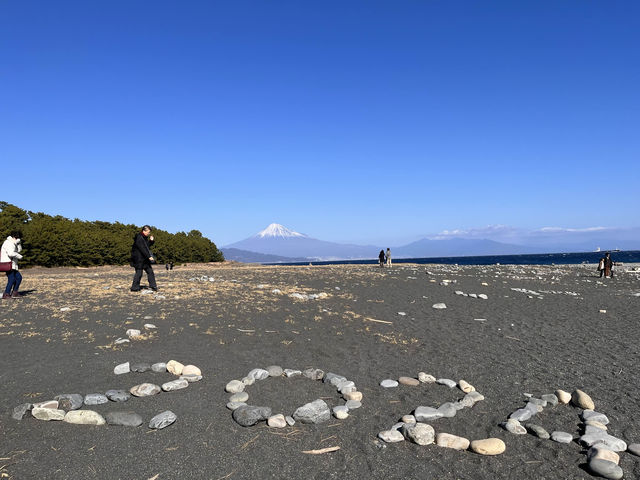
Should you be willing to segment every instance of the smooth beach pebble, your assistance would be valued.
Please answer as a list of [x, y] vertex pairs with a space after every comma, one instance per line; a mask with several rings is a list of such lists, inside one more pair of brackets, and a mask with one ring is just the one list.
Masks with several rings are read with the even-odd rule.
[[325, 374], [323, 370], [315, 368], [308, 368], [302, 372], [302, 375], [312, 380], [322, 380]]
[[442, 303], [435, 303], [437, 304], [433, 304], [432, 307], [434, 309], [447, 309], [446, 304]]
[[149, 428], [154, 429], [162, 429], [172, 424], [176, 421], [177, 417], [173, 412], [167, 410], [155, 416], [150, 420], [149, 424]]
[[133, 387], [129, 390], [131, 394], [137, 397], [141, 397], [150, 396], [158, 394], [161, 390], [160, 386], [154, 384], [146, 383], [142, 383], [144, 384], [137, 385]]
[[446, 448], [451, 448], [457, 450], [465, 450], [469, 447], [470, 443], [468, 439], [454, 435], [446, 433], [437, 433], [436, 436], [436, 445]]
[[246, 402], [228, 402], [226, 405], [227, 408], [233, 411], [243, 406], [247, 406]]
[[83, 405], [84, 399], [82, 395], [78, 394], [62, 394], [53, 398], [59, 403], [58, 408], [66, 411], [79, 409]]
[[181, 389], [188, 387], [189, 383], [187, 380], [183, 379], [179, 379], [164, 383], [162, 386], [162, 390], [167, 391], [165, 392], [173, 391]]
[[426, 445], [433, 444], [435, 440], [435, 432], [432, 426], [424, 423], [416, 423], [410, 424], [406, 423], [401, 427], [401, 432], [406, 439], [419, 445]]
[[137, 337], [141, 335], [141, 331], [137, 329], [129, 329], [126, 331], [126, 335], [130, 338], [134, 338]]
[[536, 436], [541, 439], [550, 439], [550, 434], [541, 426], [533, 424], [526, 424], [525, 426], [528, 431]]
[[518, 420], [513, 419], [509, 419], [504, 423], [502, 424], [503, 428], [511, 433], [521, 435], [523, 435], [527, 433], [526, 429], [522, 426]]
[[295, 376], [300, 376], [302, 375], [302, 371], [293, 369], [286, 369], [285, 368], [284, 373], [287, 378]]
[[419, 372], [418, 376], [418, 380], [422, 383], [433, 383], [437, 382], [435, 377], [424, 372]]
[[272, 414], [271, 408], [245, 405], [234, 410], [232, 416], [235, 421], [242, 426], [247, 427], [253, 426], [260, 421], [268, 419]]
[[391, 379], [386, 379], [380, 382], [380, 386], [384, 387], [385, 388], [393, 388], [398, 386], [400, 384], [396, 381]]
[[541, 399], [547, 402], [549, 405], [554, 406], [558, 405], [559, 400], [557, 396], [553, 394], [546, 394], [541, 396]]
[[640, 443], [634, 443], [629, 445], [628, 446], [627, 451], [632, 454], [638, 456], [640, 456]]
[[201, 375], [201, 369], [194, 365], [186, 365], [185, 368], [184, 366], [180, 375]]
[[328, 421], [332, 415], [328, 405], [321, 398], [300, 407], [294, 412], [293, 417], [296, 421], [307, 424], [316, 424]]
[[561, 443], [565, 443], [567, 444], [572, 442], [573, 438], [573, 437], [570, 433], [561, 431], [555, 431], [551, 433], [551, 439], [556, 442]]
[[593, 410], [584, 410], [582, 413], [582, 417], [584, 421], [594, 421], [605, 425], [609, 424], [609, 420], [607, 416], [601, 413], [597, 412]]
[[144, 373], [145, 372], [149, 370], [150, 370], [151, 366], [149, 363], [141, 362], [132, 364], [130, 368], [132, 372]]
[[105, 394], [108, 399], [114, 402], [121, 402], [128, 401], [130, 397], [130, 394], [123, 390], [108, 390]]
[[403, 376], [398, 379], [399, 383], [404, 385], [411, 386], [416, 386], [420, 384], [419, 380], [414, 378]]
[[464, 380], [459, 380], [458, 385], [460, 389], [461, 390], [465, 393], [469, 393], [473, 391], [475, 391], [475, 387], [474, 387], [470, 384]]
[[556, 390], [555, 394], [556, 394], [557, 397], [560, 404], [568, 404], [571, 400], [571, 395], [570, 393], [563, 390]]
[[249, 398], [249, 397], [248, 393], [244, 392], [239, 392], [232, 395], [229, 399], [230, 402], [246, 402]]
[[357, 391], [353, 391], [353, 392], [346, 393], [342, 396], [346, 399], [344, 400], [349, 400], [362, 401], [363, 396], [362, 392]]
[[348, 417], [349, 415], [349, 408], [346, 406], [337, 406], [333, 407], [333, 414], [336, 418], [340, 419], [344, 419]]
[[37, 419], [47, 421], [62, 421], [67, 413], [63, 410], [60, 410], [52, 408], [44, 408], [34, 407], [31, 411], [32, 416]]
[[593, 401], [590, 396], [581, 390], [577, 389], [571, 394], [571, 400], [574, 405], [580, 408], [591, 410], [595, 410], [595, 405]]
[[472, 441], [470, 445], [471, 450], [478, 454], [485, 455], [497, 455], [502, 454], [506, 450], [506, 446], [503, 440], [496, 438], [486, 438], [488, 439], [476, 440]]
[[595, 420], [586, 420], [585, 422], [585, 426], [589, 426], [597, 428], [605, 431], [608, 430], [607, 426], [604, 424]]
[[130, 372], [130, 364], [131, 363], [128, 362], [117, 365], [114, 369], [114, 374], [118, 375], [128, 373]]
[[413, 414], [418, 422], [428, 422], [443, 417], [443, 413], [437, 409], [430, 407], [424, 406], [420, 406], [415, 409]]
[[108, 399], [105, 395], [97, 393], [93, 393], [91, 394], [87, 394], [84, 398], [84, 404], [87, 405], [98, 405], [108, 403]]
[[32, 408], [32, 404], [28, 403], [25, 403], [18, 406], [13, 409], [12, 418], [16, 420], [22, 420], [29, 411], [29, 415], [30, 413]]
[[619, 464], [620, 458], [618, 454], [609, 449], [602, 445], [596, 444], [588, 450], [587, 455], [588, 460], [595, 458], [610, 461]]
[[182, 375], [178, 378], [181, 379], [183, 379], [190, 383], [198, 382], [199, 381], [203, 379], [202, 375]]
[[346, 403], [346, 407], [350, 410], [352, 410], [360, 408], [362, 405], [360, 401], [352, 400], [348, 400]]
[[383, 431], [378, 434], [378, 438], [382, 440], [387, 443], [395, 443], [399, 442], [404, 441], [405, 438], [403, 434], [397, 430], [393, 429], [389, 430]]
[[97, 425], [104, 425], [106, 422], [104, 418], [98, 413], [94, 411], [90, 410], [75, 410], [67, 412], [63, 420], [64, 422], [74, 424]]
[[453, 388], [457, 386], [457, 383], [454, 381], [450, 379], [442, 378], [436, 380], [436, 383], [448, 386], [449, 388]]
[[282, 414], [279, 414], [272, 416], [267, 419], [267, 425], [272, 428], [283, 428], [287, 426], [287, 423], [284, 415]]
[[271, 377], [279, 377], [283, 375], [283, 371], [282, 367], [274, 365], [272, 366], [268, 366], [266, 369]]
[[401, 419], [403, 423], [408, 424], [413, 424], [417, 423], [417, 421], [414, 415], [409, 415], [404, 415]]
[[593, 458], [588, 464], [589, 470], [595, 474], [604, 478], [608, 479], [617, 480], [623, 478], [623, 470], [615, 463], [610, 461], [599, 459]]
[[166, 370], [171, 373], [175, 375], [181, 375], [183, 370], [184, 366], [183, 364], [179, 362], [174, 360], [170, 360], [166, 365]]
[[225, 390], [229, 393], [238, 393], [243, 391], [245, 386], [246, 385], [242, 382], [237, 380], [232, 380], [226, 385]]
[[58, 409], [60, 403], [56, 400], [48, 400], [50, 401], [46, 401], [35, 403], [33, 404], [33, 408], [41, 408]]
[[451, 402], [447, 402], [440, 405], [437, 410], [441, 413], [443, 417], [450, 418], [455, 416], [458, 410], [455, 405]]
[[158, 362], [151, 365], [151, 370], [154, 372], [158, 373], [162, 373], [167, 371], [167, 364], [164, 362]]

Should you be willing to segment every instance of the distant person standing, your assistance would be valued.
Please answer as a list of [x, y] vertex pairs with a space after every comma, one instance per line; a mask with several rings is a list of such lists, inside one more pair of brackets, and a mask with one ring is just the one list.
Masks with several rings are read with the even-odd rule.
[[11, 270], [7, 272], [7, 284], [2, 297], [4, 299], [21, 297], [19, 289], [22, 280], [22, 276], [18, 269], [17, 259], [18, 261], [24, 257], [19, 253], [22, 251], [21, 238], [21, 232], [13, 230], [4, 242], [0, 250], [0, 262], [12, 262]]
[[604, 261], [604, 274], [605, 278], [612, 278], [613, 276], [613, 262], [610, 255], [610, 251], [605, 254]]
[[158, 291], [154, 273], [151, 265], [155, 260], [151, 252], [150, 247], [154, 242], [154, 238], [151, 234], [151, 226], [145, 225], [140, 232], [135, 235], [131, 255], [131, 264], [135, 270], [131, 291], [134, 292], [141, 291], [140, 283], [142, 276], [142, 271], [146, 272], [150, 288], [154, 291]]
[[600, 278], [602, 278], [604, 274], [605, 267], [604, 266], [606, 257], [601, 257], [598, 264], [597, 270], [600, 274]]
[[385, 255], [384, 250], [381, 250], [379, 254], [379, 263], [381, 268], [384, 268], [385, 259]]
[[386, 253], [386, 265], [389, 267], [391, 267], [392, 263], [391, 257], [391, 253], [389, 248], [387, 248]]

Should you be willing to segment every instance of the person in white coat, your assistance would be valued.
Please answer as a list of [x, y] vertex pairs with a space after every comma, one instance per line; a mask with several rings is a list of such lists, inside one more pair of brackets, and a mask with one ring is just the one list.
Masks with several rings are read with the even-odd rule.
[[19, 292], [19, 287], [22, 280], [22, 276], [18, 269], [17, 261], [24, 257], [19, 253], [22, 251], [21, 238], [21, 232], [17, 231], [12, 231], [0, 248], [0, 262], [12, 262], [12, 269], [7, 272], [7, 276], [8, 282], [2, 297], [3, 299], [12, 298], [18, 298], [21, 296]]

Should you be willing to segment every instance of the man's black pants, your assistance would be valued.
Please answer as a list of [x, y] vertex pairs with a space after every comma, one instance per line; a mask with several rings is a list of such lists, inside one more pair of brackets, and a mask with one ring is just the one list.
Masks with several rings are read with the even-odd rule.
[[140, 268], [136, 268], [131, 289], [133, 291], [140, 291], [140, 282], [142, 277], [143, 271], [146, 272], [149, 284], [150, 287], [155, 290], [157, 287], [154, 273], [151, 264], [145, 264]]

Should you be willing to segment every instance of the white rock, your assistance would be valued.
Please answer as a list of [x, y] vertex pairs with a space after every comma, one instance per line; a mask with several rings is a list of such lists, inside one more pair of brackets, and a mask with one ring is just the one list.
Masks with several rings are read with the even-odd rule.
[[437, 309], [447, 309], [446, 304], [442, 303], [435, 303], [437, 304], [433, 304], [432, 308]]

